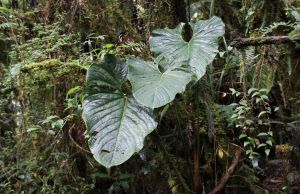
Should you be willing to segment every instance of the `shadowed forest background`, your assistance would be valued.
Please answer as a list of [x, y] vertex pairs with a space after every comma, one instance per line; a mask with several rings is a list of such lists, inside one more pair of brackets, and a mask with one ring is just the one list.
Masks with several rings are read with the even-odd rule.
[[[300, 192], [300, 27], [300, 0], [101, 0], [0, 0], [0, 193], [61, 193], [138, 194], [245, 193], [287, 193], [296, 194]], [[104, 64], [106, 56], [116, 56], [124, 60], [134, 56], [149, 61], [156, 58], [149, 42], [155, 29], [174, 28], [181, 23], [186, 23], [180, 36], [185, 43], [191, 41], [194, 32], [188, 23], [212, 18], [215, 16], [220, 17], [225, 25], [225, 35], [218, 38], [218, 53], [211, 64], [207, 66], [205, 75], [198, 81], [187, 85], [185, 92], [177, 92], [175, 100], [153, 111], [158, 124], [155, 130], [145, 138], [143, 148], [124, 163], [107, 169], [95, 160], [89, 147], [88, 140], [91, 135], [82, 117], [83, 103], [87, 93], [86, 74], [92, 64]], [[130, 77], [131, 86], [128, 81], [120, 87], [122, 91], [131, 91], [132, 81]]]

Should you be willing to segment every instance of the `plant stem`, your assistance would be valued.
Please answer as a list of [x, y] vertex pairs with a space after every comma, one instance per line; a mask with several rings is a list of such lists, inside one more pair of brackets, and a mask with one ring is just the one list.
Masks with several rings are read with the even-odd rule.
[[213, 0], [211, 1], [210, 14], [210, 19], [214, 14], [215, 16], [215, 0]]

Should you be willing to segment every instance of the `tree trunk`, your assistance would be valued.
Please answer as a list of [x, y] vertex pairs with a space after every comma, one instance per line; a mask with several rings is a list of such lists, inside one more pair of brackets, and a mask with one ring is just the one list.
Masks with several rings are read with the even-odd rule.
[[186, 8], [187, 6], [184, 0], [173, 0], [174, 12], [174, 19], [175, 25], [176, 25], [181, 22], [186, 23], [188, 23], [188, 20], [186, 12]]

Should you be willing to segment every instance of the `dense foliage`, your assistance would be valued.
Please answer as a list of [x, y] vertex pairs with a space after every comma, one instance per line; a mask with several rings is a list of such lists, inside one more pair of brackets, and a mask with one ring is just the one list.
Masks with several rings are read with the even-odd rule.
[[108, 1], [88, 0], [0, 0], [0, 193], [184, 193], [298, 193], [300, 189], [300, 81], [299, 77], [300, 69], [300, 0], [226, 0], [222, 1], [208, 0], [112, 0]]

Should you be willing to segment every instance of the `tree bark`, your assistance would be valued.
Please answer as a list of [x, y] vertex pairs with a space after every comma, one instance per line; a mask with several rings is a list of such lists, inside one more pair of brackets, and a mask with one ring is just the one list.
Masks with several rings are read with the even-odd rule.
[[11, 0], [11, 8], [14, 9], [18, 9], [19, 7], [19, 5], [18, 0]]
[[188, 23], [188, 20], [186, 12], [186, 4], [184, 0], [173, 0], [174, 12], [174, 17], [175, 25], [176, 25], [181, 22], [186, 23]]

